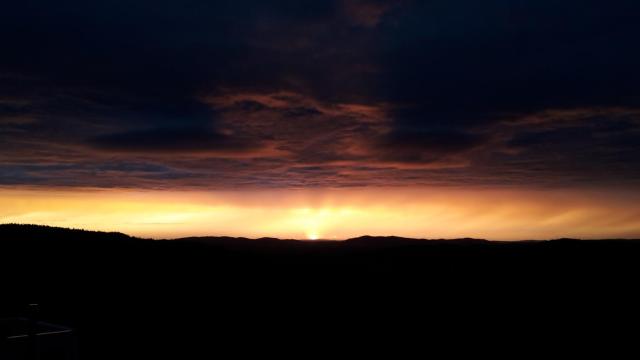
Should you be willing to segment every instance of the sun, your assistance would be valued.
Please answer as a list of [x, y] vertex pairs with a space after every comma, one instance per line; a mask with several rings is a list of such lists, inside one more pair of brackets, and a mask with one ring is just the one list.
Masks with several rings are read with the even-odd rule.
[[320, 237], [320, 235], [315, 231], [308, 231], [306, 235], [308, 240], [318, 240]]

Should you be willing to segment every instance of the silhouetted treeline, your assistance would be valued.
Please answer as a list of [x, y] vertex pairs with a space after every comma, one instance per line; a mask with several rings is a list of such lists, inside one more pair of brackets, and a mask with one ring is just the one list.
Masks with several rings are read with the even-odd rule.
[[0, 270], [3, 275], [0, 317], [15, 316], [26, 303], [40, 303], [43, 319], [73, 327], [78, 333], [79, 354], [85, 359], [154, 358], [190, 359], [220, 357], [229, 350], [237, 355], [286, 354], [304, 358], [310, 352], [336, 352], [339, 344], [364, 351], [374, 349], [379, 345], [418, 336], [426, 343], [438, 342], [434, 338], [450, 332], [454, 337], [482, 333], [490, 326], [501, 324], [503, 330], [523, 327], [532, 331], [542, 326], [547, 334], [558, 330], [558, 320], [577, 328], [612, 318], [632, 318], [627, 309], [635, 308], [637, 281], [640, 268], [640, 240], [585, 241], [566, 239], [550, 241], [496, 242], [473, 239], [445, 240], [418, 240], [390, 237], [363, 237], [340, 242], [318, 242], [270, 239], [194, 238], [161, 241], [141, 239], [119, 234], [22, 225], [0, 225]]

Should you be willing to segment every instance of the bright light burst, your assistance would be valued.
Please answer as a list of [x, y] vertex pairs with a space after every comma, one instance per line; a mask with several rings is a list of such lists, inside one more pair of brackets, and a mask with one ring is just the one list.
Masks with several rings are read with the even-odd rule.
[[308, 231], [306, 235], [308, 240], [317, 240], [321, 237], [320, 236], [317, 232], [312, 231]]

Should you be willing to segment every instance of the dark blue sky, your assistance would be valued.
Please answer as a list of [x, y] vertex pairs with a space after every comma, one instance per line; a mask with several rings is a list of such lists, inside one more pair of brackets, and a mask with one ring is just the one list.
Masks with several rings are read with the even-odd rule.
[[334, 1], [235, 0], [231, 1], [17, 1], [3, 6], [0, 17], [0, 185], [220, 189], [232, 187], [280, 188], [443, 185], [545, 187], [637, 187], [640, 183], [640, 47], [636, 45], [640, 34], [640, 5], [637, 1], [465, 0], [411, 1], [338, 0]]

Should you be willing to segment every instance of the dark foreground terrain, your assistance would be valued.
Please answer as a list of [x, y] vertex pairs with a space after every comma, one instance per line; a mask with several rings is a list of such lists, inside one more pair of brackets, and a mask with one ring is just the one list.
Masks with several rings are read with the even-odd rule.
[[[557, 341], [574, 349], [589, 349], [603, 336], [615, 332], [618, 341], [637, 338], [636, 307], [640, 265], [640, 240], [581, 241], [577, 240], [531, 241], [508, 243], [469, 239], [451, 240], [416, 240], [397, 238], [363, 237], [341, 242], [312, 242], [269, 239], [194, 238], [165, 241], [143, 240], [116, 233], [104, 233], [25, 225], [0, 225], [0, 272], [2, 276], [0, 318], [23, 316], [26, 303], [40, 303], [40, 319], [74, 329], [79, 359], [190, 359], [239, 358], [247, 356], [308, 358], [313, 356], [362, 358], [369, 354], [394, 359], [410, 349], [430, 356], [443, 349], [450, 357], [460, 352], [477, 353], [482, 348], [530, 354]], [[605, 349], [607, 354], [620, 347]]]

